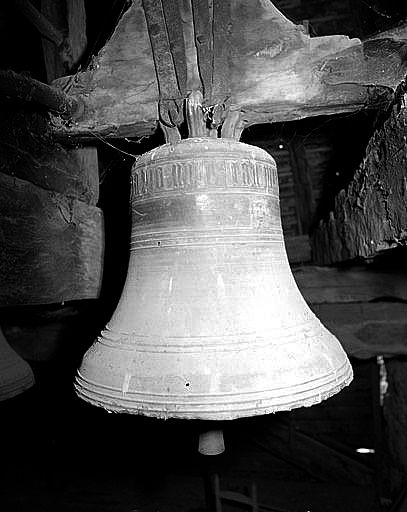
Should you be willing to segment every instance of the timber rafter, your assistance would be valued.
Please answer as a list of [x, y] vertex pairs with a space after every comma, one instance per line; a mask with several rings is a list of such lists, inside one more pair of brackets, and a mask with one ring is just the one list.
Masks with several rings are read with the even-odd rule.
[[[398, 27], [397, 31], [375, 36], [364, 42], [341, 35], [318, 37], [310, 37], [302, 27], [291, 22], [268, 0], [237, 0], [233, 2], [192, 1], [175, 4], [181, 14], [179, 24], [167, 23], [171, 58], [174, 63], [180, 91], [185, 96], [198, 87], [203, 93], [203, 107], [222, 122], [225, 116], [219, 113], [219, 109], [241, 112], [244, 126], [257, 123], [289, 121], [311, 116], [349, 112], [366, 108], [376, 108], [388, 105], [397, 86], [407, 73], [407, 26]], [[163, 87], [162, 72], [159, 89], [151, 42], [151, 31], [155, 29], [144, 8], [142, 0], [134, 0], [121, 18], [113, 35], [88, 69], [74, 76], [58, 79], [54, 84], [68, 91], [72, 97], [83, 100], [86, 106], [80, 118], [68, 124], [55, 118], [55, 129], [62, 136], [88, 137], [93, 135], [118, 137], [146, 135], [155, 130], [159, 116], [160, 91]], [[163, 19], [172, 20], [175, 10], [168, 10], [168, 2], [161, 0]], [[175, 78], [172, 70], [168, 79]]]

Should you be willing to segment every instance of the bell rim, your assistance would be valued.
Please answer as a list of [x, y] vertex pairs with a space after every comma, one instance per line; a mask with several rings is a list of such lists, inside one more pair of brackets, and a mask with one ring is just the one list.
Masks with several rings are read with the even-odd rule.
[[[265, 398], [259, 398], [259, 394], [265, 394], [276, 389], [259, 392], [236, 393], [236, 402], [230, 402], [231, 394], [225, 395], [227, 399], [224, 403], [212, 402], [213, 411], [203, 409], [209, 405], [203, 402], [191, 404], [191, 402], [184, 403], [180, 402], [171, 404], [167, 399], [156, 403], [151, 407], [145, 399], [141, 398], [135, 401], [132, 393], [122, 393], [120, 397], [120, 391], [114, 390], [117, 394], [109, 399], [106, 393], [107, 386], [91, 384], [88, 379], [83, 378], [78, 370], [74, 385], [77, 396], [86, 402], [112, 412], [146, 416], [161, 419], [170, 419], [231, 420], [235, 419], [262, 415], [291, 410], [302, 407], [308, 407], [316, 405], [338, 393], [353, 381], [353, 369], [347, 357], [341, 368], [337, 370], [341, 375], [332, 376], [332, 386], [321, 386], [299, 392], [294, 399], [292, 389], [287, 389], [286, 397], [292, 397], [292, 400], [277, 404], [279, 397]], [[235, 403], [248, 405], [237, 409], [231, 409], [230, 405]], [[257, 395], [250, 398], [245, 402], [241, 400], [244, 395]], [[322, 378], [317, 378], [315, 382], [321, 382]], [[104, 389], [98, 392], [95, 388]], [[123, 398], [128, 395], [127, 401]], [[282, 395], [280, 400], [286, 396]]]

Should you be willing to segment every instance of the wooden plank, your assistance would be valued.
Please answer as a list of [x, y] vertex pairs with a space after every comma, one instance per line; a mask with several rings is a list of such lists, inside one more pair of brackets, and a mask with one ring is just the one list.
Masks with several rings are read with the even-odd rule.
[[310, 307], [321, 321], [340, 341], [348, 355], [356, 358], [365, 359], [381, 355], [390, 356], [407, 355], [407, 304], [403, 303], [381, 302], [373, 303], [331, 304], [311, 304]]
[[278, 457], [304, 470], [309, 474], [321, 481], [351, 482], [360, 485], [372, 485], [372, 470], [365, 465], [351, 457], [302, 432], [290, 429], [289, 422], [277, 417], [273, 417], [267, 430], [253, 436], [253, 441], [265, 450]]
[[365, 157], [347, 188], [336, 196], [334, 206], [327, 219], [322, 220], [312, 236], [312, 241], [314, 260], [317, 264], [330, 264], [359, 257], [370, 258], [384, 251], [407, 243], [407, 203], [405, 170], [407, 166], [406, 138], [407, 134], [407, 109], [404, 103], [404, 99], [400, 98], [400, 105], [394, 106], [389, 117], [380, 129], [375, 132], [368, 144]]
[[99, 183], [97, 151], [95, 147], [64, 147], [54, 141], [51, 134], [46, 117], [39, 113], [26, 111], [11, 104], [8, 109], [3, 109], [0, 121], [0, 172], [27, 180], [40, 187], [62, 193], [66, 196], [78, 199], [92, 205], [96, 205], [99, 195]]
[[303, 266], [292, 269], [293, 275], [302, 294], [309, 304], [366, 302], [385, 298], [389, 299], [407, 301], [407, 276], [399, 272], [378, 272], [365, 267], [356, 267], [345, 269], [330, 267]]
[[98, 208], [53, 192], [48, 192], [26, 181], [0, 173], [0, 244], [2, 248], [0, 252], [0, 306], [28, 304], [53, 303], [98, 297], [101, 285], [104, 241], [102, 211]]
[[[385, 39], [378, 37], [365, 42], [339, 35], [310, 38], [302, 27], [295, 25], [282, 15], [272, 3], [261, 0], [237, 0], [213, 2], [214, 29], [213, 40], [213, 72], [212, 106], [226, 102], [229, 109], [242, 111], [245, 125], [294, 120], [309, 116], [324, 115], [387, 106], [393, 98], [396, 87], [405, 77], [407, 66], [404, 56], [407, 46], [407, 29]], [[151, 133], [158, 118], [157, 107], [158, 93], [152, 55], [141, 0], [134, 0], [120, 21], [113, 36], [88, 70], [80, 73], [73, 79], [68, 77], [57, 81], [56, 85], [69, 89], [74, 98], [86, 98], [87, 107], [74, 124], [58, 123], [55, 128], [61, 136], [91, 137], [93, 132], [103, 136], [139, 136]], [[183, 31], [187, 56], [195, 45], [195, 34], [193, 30], [188, 31], [182, 14], [178, 30]], [[178, 4], [190, 10], [191, 0]], [[201, 59], [206, 51], [198, 49]], [[208, 1], [209, 21], [212, 12]], [[201, 32], [200, 23], [194, 28]]]

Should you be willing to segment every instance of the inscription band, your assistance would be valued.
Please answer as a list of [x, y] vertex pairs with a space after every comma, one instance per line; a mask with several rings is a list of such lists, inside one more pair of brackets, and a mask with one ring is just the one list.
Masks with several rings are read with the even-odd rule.
[[196, 160], [172, 161], [171, 163], [135, 165], [132, 172], [131, 183], [132, 194], [130, 199], [135, 200], [163, 192], [170, 191], [192, 192], [210, 189], [223, 189], [227, 190], [242, 189], [249, 191], [256, 191], [274, 195], [278, 194], [278, 184], [277, 171], [275, 166], [265, 162], [242, 159], [237, 160], [225, 159], [216, 160], [212, 159], [200, 159]]

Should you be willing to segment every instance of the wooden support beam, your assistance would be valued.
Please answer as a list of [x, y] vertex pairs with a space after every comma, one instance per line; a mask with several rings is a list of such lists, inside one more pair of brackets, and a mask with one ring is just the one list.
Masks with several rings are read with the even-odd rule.
[[[350, 112], [370, 107], [379, 108], [388, 105], [393, 98], [394, 90], [406, 74], [407, 28], [385, 38], [378, 36], [365, 42], [340, 35], [310, 38], [304, 31], [303, 27], [295, 25], [283, 16], [272, 3], [259, 0], [237, 0], [233, 2], [200, 2], [193, 0], [194, 13], [207, 9], [209, 14], [194, 24], [193, 30], [186, 31], [186, 21], [178, 25], [183, 34], [188, 65], [191, 49], [195, 49], [199, 71], [204, 83], [206, 107], [226, 102], [229, 109], [242, 111], [245, 126], [257, 123], [289, 121], [311, 116]], [[155, 128], [158, 117], [158, 91], [149, 37], [141, 0], [134, 0], [119, 22], [115, 32], [102, 51], [87, 70], [77, 75], [74, 80], [67, 78], [59, 79], [56, 84], [61, 87], [69, 87], [73, 97], [87, 97], [87, 106], [81, 118], [70, 124], [58, 124], [59, 136], [91, 137], [93, 132], [103, 136], [139, 136], [148, 134]], [[208, 36], [208, 27], [212, 24], [214, 29], [213, 38]], [[213, 63], [212, 76], [208, 71], [208, 60]], [[181, 12], [191, 1], [181, 4]]]
[[348, 355], [356, 358], [365, 359], [380, 355], [391, 356], [407, 356], [407, 305], [403, 303], [381, 302], [373, 303], [333, 304], [311, 304], [311, 308], [324, 325], [338, 338]]
[[0, 253], [0, 306], [65, 302], [73, 300], [95, 298], [99, 295], [102, 275], [104, 238], [102, 213], [100, 209], [54, 192], [49, 192], [26, 181], [0, 173], [0, 242], [2, 249]]
[[134, 0], [129, 8], [122, 16], [114, 32], [104, 48], [92, 61], [88, 69], [75, 75], [75, 77], [62, 77], [52, 83], [62, 89], [68, 88], [72, 98], [86, 98], [86, 107], [81, 118], [74, 123], [63, 124], [57, 118], [55, 130], [61, 137], [81, 137], [93, 139], [97, 136], [108, 137], [145, 136], [154, 132], [157, 126], [159, 93], [153, 57], [142, 0]]
[[293, 275], [300, 290], [306, 301], [310, 304], [316, 304], [355, 303], [375, 301], [379, 299], [402, 301], [407, 301], [407, 275], [400, 272], [392, 272], [374, 271], [364, 267], [355, 267], [347, 269], [343, 269], [332, 267], [307, 266], [293, 267]]
[[56, 27], [49, 19], [32, 4], [30, 0], [15, 0], [15, 4], [21, 13], [26, 17], [29, 22], [33, 24], [43, 37], [47, 38], [51, 42], [57, 47], [60, 47], [64, 41], [64, 33]]
[[262, 431], [260, 436], [253, 435], [253, 442], [261, 448], [299, 468], [321, 481], [331, 481], [353, 483], [359, 485], [373, 485], [373, 474], [372, 470], [360, 462], [336, 449], [300, 431], [291, 431], [288, 421], [273, 416], [267, 432]]
[[64, 116], [69, 116], [71, 120], [76, 116], [81, 109], [81, 103], [79, 99], [68, 95], [58, 88], [52, 87], [34, 79], [22, 75], [9, 70], [0, 70], [0, 99], [11, 98], [42, 106], [54, 113]]
[[294, 135], [287, 144], [293, 176], [295, 196], [299, 220], [298, 218], [299, 235], [308, 234], [312, 223], [315, 210], [315, 204], [311, 174], [309, 170], [302, 136], [298, 135]]
[[41, 0], [41, 14], [55, 26], [63, 35], [63, 46], [54, 44], [45, 37], [42, 41], [44, 60], [47, 76], [47, 82], [50, 83], [57, 78], [68, 74], [75, 70], [83, 55], [87, 47], [86, 26], [86, 17], [85, 4], [84, 0], [65, 0], [57, 2], [53, 0]]
[[400, 104], [393, 107], [389, 117], [380, 129], [376, 131], [369, 142], [364, 159], [346, 190], [341, 190], [335, 199], [334, 206], [327, 219], [322, 220], [312, 236], [313, 260], [318, 264], [330, 264], [355, 258], [371, 258], [384, 251], [407, 243], [407, 180], [405, 170], [407, 166], [406, 140], [407, 136], [407, 109], [402, 98]]

